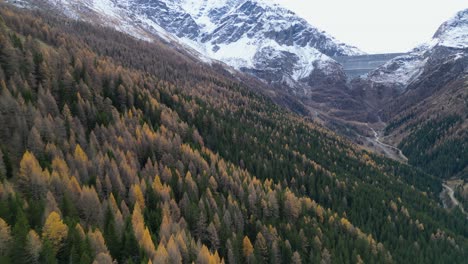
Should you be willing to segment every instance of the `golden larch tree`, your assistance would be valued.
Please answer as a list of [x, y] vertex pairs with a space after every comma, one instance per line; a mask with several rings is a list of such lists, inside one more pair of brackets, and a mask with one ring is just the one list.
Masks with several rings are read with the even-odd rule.
[[58, 251], [62, 245], [63, 240], [67, 237], [68, 233], [68, 228], [63, 222], [60, 216], [57, 212], [53, 211], [54, 212], [51, 212], [47, 218], [43, 228], [43, 232], [42, 236], [44, 240], [45, 239], [49, 240], [52, 244], [55, 251]]
[[252, 244], [250, 240], [246, 235], [243, 239], [243, 245], [242, 250], [243, 248], [243, 253], [244, 257], [248, 258], [249, 257], [253, 254], [254, 249]]
[[1, 218], [0, 219], [0, 255], [4, 256], [5, 255], [7, 254], [10, 244], [11, 238], [12, 240], [11, 234], [11, 230], [9, 225]]
[[28, 261], [31, 263], [35, 263], [33, 264], [39, 263], [39, 259], [42, 248], [42, 241], [41, 241], [39, 236], [34, 230], [30, 230], [27, 237], [26, 243], [26, 249], [28, 257]]
[[30, 194], [33, 199], [38, 199], [46, 193], [46, 189], [48, 178], [42, 177], [47, 175], [42, 173], [42, 169], [38, 161], [32, 152], [26, 151], [24, 154], [20, 163], [20, 168], [18, 176], [18, 184], [21, 189], [26, 193]]

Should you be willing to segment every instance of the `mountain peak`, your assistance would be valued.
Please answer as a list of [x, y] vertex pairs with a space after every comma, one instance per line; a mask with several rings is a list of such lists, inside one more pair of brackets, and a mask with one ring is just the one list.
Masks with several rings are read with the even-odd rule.
[[434, 39], [437, 41], [438, 45], [455, 48], [459, 48], [463, 49], [468, 47], [468, 8], [458, 12], [454, 17], [442, 24], [434, 35]]
[[460, 50], [468, 48], [468, 8], [459, 12], [453, 17], [442, 24], [438, 29], [431, 40], [415, 48], [408, 54], [394, 58], [374, 71], [369, 74], [368, 79], [375, 83], [379, 83], [389, 86], [397, 86], [399, 91], [404, 92], [411, 83], [417, 81], [425, 69], [429, 61], [437, 59], [436, 61], [448, 61], [457, 60], [463, 57], [466, 57], [466, 53]]
[[[33, 4], [40, 2], [48, 3], [71, 17], [97, 21], [143, 39], [148, 39], [150, 34], [156, 34], [170, 41], [178, 42], [195, 50], [202, 56], [223, 62], [239, 70], [253, 72], [274, 70], [275, 74], [281, 74], [280, 82], [289, 79], [297, 81], [309, 76], [317, 65], [329, 64], [332, 56], [342, 56], [364, 54], [358, 48], [344, 44], [326, 33], [312, 26], [304, 19], [273, 1], [259, 0], [203, 0], [199, 1], [191, 0], [127, 0], [123, 1], [111, 0], [98, 1], [94, 0], [89, 0], [78, 2], [70, 0], [63, 0], [59, 3], [55, 0], [28, 1]], [[283, 63], [286, 57], [290, 67], [287, 71], [278, 72], [275, 65]]]

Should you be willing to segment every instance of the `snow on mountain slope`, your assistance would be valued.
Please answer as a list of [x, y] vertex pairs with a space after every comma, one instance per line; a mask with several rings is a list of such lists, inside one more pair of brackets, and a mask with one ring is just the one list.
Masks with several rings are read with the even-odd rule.
[[442, 24], [434, 36], [434, 38], [438, 40], [438, 45], [453, 48], [464, 49], [468, 47], [468, 9], [458, 12], [453, 18]]
[[[51, 5], [69, 17], [99, 22], [130, 34], [138, 38], [149, 40], [151, 34], [155, 34], [169, 41], [174, 41], [190, 47], [206, 57], [221, 61], [237, 69], [249, 72], [270, 71], [266, 76], [279, 75], [283, 76], [278, 81], [289, 79], [298, 81], [307, 77], [315, 70], [332, 69], [326, 65], [336, 63], [328, 56], [336, 56], [364, 54], [358, 49], [342, 43], [325, 33], [312, 26], [292, 12], [271, 1], [261, 0], [81, 0], [23, 0], [34, 5], [40, 2]], [[290, 68], [280, 67], [285, 62]]]
[[423, 72], [424, 66], [427, 61], [424, 55], [426, 51], [426, 48], [421, 51], [414, 51], [410, 54], [399, 56], [389, 61], [377, 69], [369, 73], [367, 77], [370, 80], [375, 83], [384, 84], [392, 84], [402, 91], [406, 88], [407, 84], [416, 79]]
[[[348, 46], [339, 42], [327, 34], [316, 29], [290, 11], [270, 1], [203, 0], [199, 1], [187, 0], [170, 1], [164, 0], [158, 1], [134, 0], [133, 6], [138, 6], [141, 13], [178, 37], [180, 41], [210, 58], [224, 62], [237, 69], [251, 72], [256, 71], [274, 71], [275, 75], [280, 74], [284, 77], [280, 80], [291, 79], [297, 81], [310, 75], [314, 68], [314, 64], [332, 63], [331, 59], [326, 56], [362, 54], [357, 48]], [[150, 4], [164, 6], [163, 10], [169, 10], [162, 20], [158, 17], [161, 11], [155, 12], [149, 8]], [[285, 62], [285, 57], [290, 57], [289, 62], [290, 69], [278, 70], [278, 65]], [[181, 16], [178, 12], [184, 13], [185, 26], [172, 26]]]
[[441, 25], [435, 34], [432, 40], [421, 45], [408, 54], [394, 58], [379, 68], [368, 74], [367, 79], [372, 82], [396, 88], [403, 93], [409, 85], [417, 80], [426, 69], [430, 61], [436, 61], [441, 64], [445, 61], [458, 60], [468, 55], [468, 8], [459, 12], [452, 18]]

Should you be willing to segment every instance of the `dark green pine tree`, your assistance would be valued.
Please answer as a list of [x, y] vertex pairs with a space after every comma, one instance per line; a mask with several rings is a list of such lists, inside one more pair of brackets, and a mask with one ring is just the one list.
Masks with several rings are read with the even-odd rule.
[[109, 250], [112, 256], [117, 259], [120, 259], [120, 254], [121, 252], [120, 247], [121, 243], [121, 239], [116, 232], [115, 219], [110, 207], [108, 207], [105, 217], [104, 237]]
[[64, 219], [68, 219], [73, 220], [73, 221], [78, 220], [78, 212], [75, 206], [70, 197], [70, 194], [66, 192], [63, 197], [61, 205], [62, 208], [61, 209], [63, 216]]
[[81, 242], [83, 243], [80, 243], [80, 254], [81, 252], [80, 260], [79, 264], [89, 264], [93, 263], [93, 257], [94, 251], [91, 247], [90, 243], [88, 239], [85, 240]]
[[120, 255], [119, 263], [140, 263], [140, 249], [138, 243], [134, 234], [133, 228], [130, 217], [129, 216], [126, 220], [125, 224], [125, 228], [122, 240], [122, 247]]
[[145, 222], [149, 229], [152, 234], [158, 234], [159, 232], [159, 228], [161, 224], [162, 220], [162, 211], [159, 207], [158, 205], [160, 201], [153, 188], [147, 188], [145, 195], [146, 197], [147, 205], [145, 208], [143, 213], [144, 215]]
[[30, 229], [29, 223], [27, 218], [23, 210], [20, 207], [17, 212], [16, 219], [14, 226], [12, 230], [13, 240], [11, 251], [11, 259], [18, 263], [27, 263], [27, 258], [25, 253], [23, 252], [26, 247], [26, 243], [27, 235]]
[[[57, 263], [57, 259], [56, 259], [54, 250], [52, 244], [49, 240], [45, 240], [43, 244], [42, 249], [40, 256], [40, 263], [56, 264]], [[20, 263], [28, 263], [26, 262], [17, 262]]]

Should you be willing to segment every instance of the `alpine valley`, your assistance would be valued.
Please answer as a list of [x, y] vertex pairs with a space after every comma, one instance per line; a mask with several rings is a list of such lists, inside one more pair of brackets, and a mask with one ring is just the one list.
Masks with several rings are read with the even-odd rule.
[[396, 54], [367, 54], [334, 38], [274, 1], [260, 0], [10, 0], [0, 2], [0, 263], [324, 263], [465, 263], [468, 255], [468, 9], [462, 10], [440, 26], [432, 39], [408, 52]]

